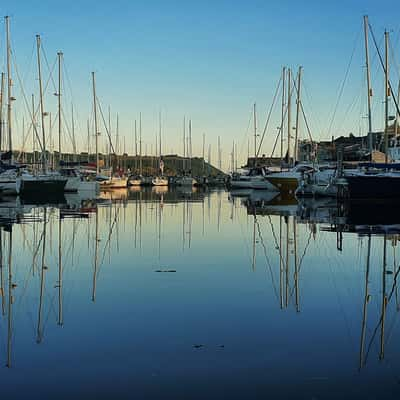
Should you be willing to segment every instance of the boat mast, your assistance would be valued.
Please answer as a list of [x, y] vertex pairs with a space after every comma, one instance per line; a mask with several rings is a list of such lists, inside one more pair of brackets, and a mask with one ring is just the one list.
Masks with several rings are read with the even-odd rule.
[[75, 129], [74, 111], [73, 102], [71, 105], [71, 116], [72, 122], [71, 120], [72, 127], [73, 151], [74, 154], [73, 159], [76, 163], [77, 159], [77, 150], [76, 146]]
[[257, 128], [256, 109], [256, 103], [254, 103], [253, 106], [253, 115], [254, 133], [254, 167], [256, 166], [257, 162]]
[[45, 117], [43, 97], [42, 76], [41, 67], [40, 54], [41, 44], [40, 35], [36, 35], [37, 49], [37, 57], [38, 67], [39, 83], [40, 105], [41, 116], [42, 134], [42, 172], [45, 173], [46, 171], [46, 143], [45, 130], [44, 117]]
[[185, 169], [186, 165], [185, 161], [186, 153], [186, 120], [184, 115], [183, 122], [183, 175], [185, 175]]
[[62, 158], [61, 153], [61, 146], [62, 148], [61, 141], [62, 122], [61, 107], [61, 94], [62, 86], [61, 88], [62, 76], [62, 60], [63, 54], [61, 51], [57, 53], [58, 59], [58, 142], [59, 162], [60, 162]]
[[202, 151], [202, 159], [203, 157], [202, 164], [202, 172], [204, 177], [205, 173], [205, 133], [203, 133]]
[[137, 123], [135, 118], [134, 125], [135, 143], [135, 174], [137, 174], [137, 167], [138, 163], [137, 160], [138, 154], [137, 137]]
[[372, 129], [371, 103], [372, 92], [371, 87], [370, 67], [369, 58], [369, 53], [368, 34], [369, 30], [368, 25], [368, 16], [364, 14], [364, 29], [365, 51], [366, 69], [367, 91], [367, 96], [368, 118], [368, 125], [369, 149], [372, 158], [372, 155], [373, 146]]
[[89, 164], [90, 160], [90, 122], [88, 118], [87, 123], [87, 161]]
[[9, 162], [11, 165], [13, 161], [12, 150], [12, 106], [11, 104], [13, 99], [12, 94], [12, 88], [11, 65], [11, 54], [10, 35], [9, 18], [7, 15], [5, 18], [6, 30], [7, 64], [7, 93], [8, 97], [7, 102], [7, 116], [8, 138], [8, 148], [11, 153], [11, 157]]
[[371, 250], [371, 235], [369, 232], [368, 239], [367, 254], [367, 258], [365, 278], [365, 283], [364, 287], [365, 287], [363, 307], [363, 316], [362, 321], [361, 338], [360, 342], [359, 361], [359, 369], [360, 371], [364, 364], [364, 350], [366, 330], [367, 316], [367, 308], [369, 296], [369, 289], [368, 291], [369, 283], [370, 260]]
[[12, 280], [12, 226], [9, 233], [8, 264], [8, 325], [7, 356], [7, 362], [6, 366], [11, 369], [12, 335], [12, 308], [13, 300], [12, 291], [13, 287]]
[[296, 163], [298, 154], [298, 141], [299, 121], [300, 112], [301, 96], [301, 78], [302, 68], [300, 65], [298, 72], [297, 92], [296, 109], [296, 115], [295, 136], [294, 153], [293, 157], [294, 163]]
[[283, 156], [283, 149], [284, 143], [283, 130], [284, 126], [285, 110], [285, 101], [286, 89], [285, 85], [286, 79], [286, 67], [283, 67], [282, 74], [282, 93], [281, 114], [281, 122], [280, 131], [281, 147], [280, 151], [281, 155], [281, 168], [282, 170]]
[[99, 172], [99, 163], [98, 142], [98, 131], [97, 110], [96, 96], [95, 77], [95, 72], [92, 72], [92, 76], [93, 96], [94, 118], [95, 141], [96, 162], [96, 173], [98, 176]]
[[[386, 309], [388, 300], [386, 292], [386, 279], [387, 257], [387, 237], [385, 232], [383, 239], [384, 240], [383, 247], [383, 258], [382, 281], [382, 297], [381, 314], [380, 323], [381, 321], [380, 340], [380, 353], [379, 358], [381, 361], [384, 357], [384, 355], [385, 347], [384, 349], [385, 341], [385, 327]], [[386, 34], [388, 32], [385, 32], [385, 36]]]
[[1, 152], [3, 141], [3, 113], [4, 93], [4, 77], [5, 75], [3, 71], [1, 74], [0, 93], [0, 152]]
[[159, 157], [161, 161], [162, 145], [162, 141], [161, 143], [162, 137], [162, 128], [161, 123], [162, 125], [161, 118], [161, 110], [159, 113]]
[[63, 325], [63, 303], [62, 298], [63, 300], [62, 290], [63, 276], [62, 253], [62, 219], [60, 215], [59, 219], [58, 230], [58, 325], [61, 326]]
[[291, 82], [291, 70], [289, 67], [288, 72], [288, 89], [287, 110], [287, 153], [288, 165], [290, 165], [290, 152], [291, 132]]
[[32, 140], [32, 144], [33, 154], [32, 159], [35, 172], [36, 170], [36, 138], [37, 132], [35, 110], [35, 106], [34, 95], [33, 93], [31, 97], [32, 115]]
[[390, 91], [389, 84], [389, 65], [388, 61], [389, 43], [389, 32], [385, 30], [385, 34], [384, 32], [385, 38], [385, 126], [385, 163], [388, 163], [388, 111]]
[[139, 171], [141, 176], [143, 173], [142, 168], [143, 170], [142, 159], [142, 126], [141, 115], [141, 111], [139, 114], [139, 144], [140, 160], [139, 158], [140, 165], [139, 163], [140, 169]]
[[189, 121], [189, 128], [188, 147], [189, 165], [190, 174], [192, 177], [192, 127], [191, 118]]

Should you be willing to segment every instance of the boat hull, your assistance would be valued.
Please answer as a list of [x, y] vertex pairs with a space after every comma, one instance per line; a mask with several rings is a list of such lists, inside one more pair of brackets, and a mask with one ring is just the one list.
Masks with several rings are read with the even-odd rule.
[[100, 188], [100, 184], [98, 182], [94, 181], [80, 181], [78, 191], [93, 192], [99, 192]]
[[168, 186], [168, 179], [156, 177], [157, 178], [152, 179], [152, 182], [153, 186]]
[[102, 190], [109, 189], [116, 189], [127, 188], [128, 183], [128, 179], [127, 178], [123, 178], [119, 179], [120, 178], [116, 179], [111, 179], [100, 183], [100, 187]]
[[66, 192], [77, 192], [79, 188], [81, 181], [80, 177], [68, 177], [67, 180], [64, 190]]
[[274, 177], [272, 173], [272, 176], [266, 176], [266, 179], [275, 187], [281, 192], [289, 194], [294, 194], [299, 184], [299, 180], [295, 177]]
[[30, 178], [19, 177], [16, 181], [16, 189], [18, 194], [23, 196], [27, 195], [32, 196], [42, 196], [45, 194], [60, 194], [64, 193], [65, 186], [68, 179], [55, 178], [47, 177], [28, 177]]
[[4, 195], [15, 195], [17, 194], [16, 183], [16, 179], [10, 179], [8, 180], [1, 180], [0, 183], [0, 193]]
[[391, 176], [384, 176], [362, 175], [358, 176], [346, 176], [347, 186], [346, 193], [348, 197], [353, 198], [393, 198], [400, 197], [400, 175], [395, 177]]

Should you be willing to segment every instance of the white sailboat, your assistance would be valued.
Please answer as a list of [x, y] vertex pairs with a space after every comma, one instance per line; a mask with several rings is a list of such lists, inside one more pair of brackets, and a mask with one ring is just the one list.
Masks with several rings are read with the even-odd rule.
[[162, 159], [162, 154], [161, 156], [162, 151], [161, 138], [162, 137], [161, 132], [161, 113], [159, 113], [159, 165], [160, 175], [153, 178], [152, 181], [152, 185], [155, 186], [168, 186], [169, 183], [168, 178], [164, 177], [164, 162]]
[[16, 183], [16, 190], [19, 195], [28, 195], [32, 196], [39, 195], [43, 195], [44, 193], [59, 194], [63, 193], [67, 180], [65, 177], [58, 173], [49, 173], [47, 170], [46, 147], [46, 139], [44, 119], [45, 115], [43, 97], [43, 93], [41, 69], [41, 61], [40, 56], [41, 44], [40, 35], [36, 35], [37, 49], [37, 58], [39, 81], [40, 105], [42, 140], [41, 146], [42, 152], [42, 169], [40, 173], [36, 174], [32, 174], [24, 172], [17, 176]]
[[[185, 119], [184, 117], [183, 132], [183, 151], [184, 149], [183, 158], [183, 175], [179, 177], [176, 178], [175, 183], [178, 186], [191, 187], [196, 185], [197, 183], [196, 179], [194, 179], [191, 175], [191, 166], [189, 163], [189, 175], [186, 175], [185, 167], [186, 167], [185, 163], [186, 151], [186, 126]], [[189, 138], [191, 138], [191, 120], [189, 120]], [[191, 162], [191, 155], [188, 150], [189, 162], [190, 164]]]

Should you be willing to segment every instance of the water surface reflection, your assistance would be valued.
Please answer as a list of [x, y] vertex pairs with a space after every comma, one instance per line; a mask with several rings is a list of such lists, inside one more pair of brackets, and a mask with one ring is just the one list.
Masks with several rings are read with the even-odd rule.
[[398, 248], [400, 221], [394, 204], [337, 204], [333, 201], [300, 201], [258, 191], [236, 192], [193, 190], [162, 190], [126, 190], [106, 192], [94, 200], [72, 195], [39, 203], [10, 198], [0, 202], [0, 283], [1, 287], [0, 360], [7, 367], [0, 370], [3, 394], [47, 398], [56, 397], [123, 398], [258, 398], [262, 396], [276, 398], [398, 398], [400, 356], [398, 316], [400, 308], [397, 284], [399, 271]]

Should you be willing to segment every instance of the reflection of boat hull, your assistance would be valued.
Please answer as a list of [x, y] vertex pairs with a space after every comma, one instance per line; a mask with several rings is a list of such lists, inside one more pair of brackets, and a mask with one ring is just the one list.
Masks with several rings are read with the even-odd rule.
[[16, 170], [6, 170], [0, 174], [0, 193], [4, 195], [13, 195], [17, 194], [16, 185], [16, 176], [17, 178]]
[[337, 197], [338, 191], [336, 185], [330, 184], [324, 184], [312, 183], [310, 184], [304, 184], [298, 187], [295, 192], [296, 196], [301, 197]]
[[259, 202], [268, 203], [274, 199], [275, 197], [279, 195], [279, 192], [266, 190], [243, 189], [235, 189], [237, 190], [232, 190], [230, 193], [232, 197], [243, 197], [247, 198], [250, 202]]

